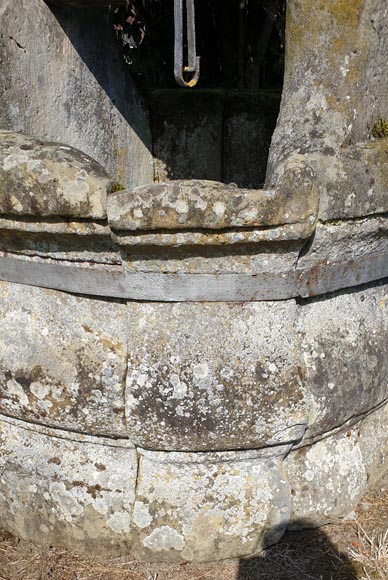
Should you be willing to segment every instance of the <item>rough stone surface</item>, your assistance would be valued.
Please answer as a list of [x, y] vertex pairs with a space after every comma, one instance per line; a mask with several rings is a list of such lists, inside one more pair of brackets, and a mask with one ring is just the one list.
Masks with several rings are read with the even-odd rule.
[[122, 58], [114, 32], [107, 21], [103, 11], [86, 9], [75, 10], [67, 6], [50, 7], [42, 0], [3, 0], [0, 9], [0, 17], [3, 32], [0, 37], [0, 128], [21, 132], [65, 143], [80, 149], [98, 161], [116, 181], [127, 187], [132, 187], [153, 182], [152, 144], [146, 111]]
[[[128, 299], [193, 302], [291, 299], [297, 297], [307, 298], [385, 278], [388, 274], [387, 218], [383, 216], [332, 223], [314, 223], [314, 195], [307, 203], [303, 198], [300, 203], [291, 195], [289, 219], [298, 218], [296, 208], [305, 208], [306, 222], [269, 227], [179, 230], [137, 230], [111, 230], [106, 223], [48, 218], [35, 222], [23, 216], [17, 219], [0, 217], [0, 250], [5, 253], [0, 256], [0, 276], [4, 280], [79, 293]], [[118, 198], [108, 210], [108, 218], [120, 225], [121, 216]], [[288, 199], [279, 188], [278, 199]], [[271, 208], [280, 215], [282, 210], [275, 205]]]
[[[379, 0], [358, 0], [351, 2], [344, 0], [290, 0], [287, 4], [286, 59], [281, 108], [277, 126], [272, 139], [266, 183], [269, 188], [275, 186], [282, 163], [295, 154], [306, 155], [306, 161], [315, 167], [321, 187], [322, 219], [365, 214], [386, 209], [386, 145], [370, 144], [374, 122], [388, 117], [388, 101], [383, 97], [387, 92], [386, 60], [388, 53], [388, 6]], [[374, 167], [369, 172], [372, 159]]]
[[[108, 199], [108, 218], [110, 226], [116, 230], [173, 230], [194, 228], [215, 230], [228, 228], [281, 225], [308, 222], [311, 226], [311, 232], [316, 220], [318, 207], [318, 192], [314, 172], [306, 164], [294, 162], [287, 167], [277, 191], [240, 189], [217, 182], [202, 180], [176, 181], [152, 185], [114, 193]], [[288, 195], [291, 188], [296, 194], [292, 196]]]
[[281, 462], [285, 449], [273, 451], [273, 455], [246, 457], [245, 453], [219, 454], [178, 454], [142, 452], [140, 456], [139, 469], [139, 484], [136, 491], [136, 500], [133, 510], [133, 520], [137, 529], [139, 556], [148, 560], [207, 561], [214, 559], [235, 558], [252, 555], [262, 550], [265, 545], [281, 537], [287, 524], [291, 507], [290, 489], [281, 472]]
[[7, 131], [0, 131], [0, 214], [20, 216], [33, 216], [37, 219], [48, 216], [102, 219], [106, 217], [107, 194], [111, 191], [113, 183], [100, 165], [82, 152], [71, 147]]
[[279, 538], [285, 530], [291, 510], [290, 490], [281, 470], [281, 460], [288, 448], [280, 448], [264, 453], [177, 454], [136, 451], [123, 440], [116, 441], [71, 435], [62, 431], [38, 428], [2, 417], [0, 424], [0, 510], [3, 526], [26, 539], [37, 539], [38, 530], [40, 543], [63, 545], [84, 552], [89, 550], [114, 554], [135, 554], [139, 558], [160, 561], [206, 561], [216, 558], [233, 558], [257, 553], [267, 544]]
[[127, 424], [131, 440], [143, 447], [161, 449], [200, 450], [249, 448], [298, 440], [303, 435], [307, 422], [308, 411], [298, 373], [298, 348], [296, 330], [296, 305], [292, 300], [286, 303], [216, 304], [128, 304], [131, 332], [130, 336], [126, 401]]
[[130, 551], [132, 546], [130, 535], [132, 512], [135, 496], [137, 465], [136, 451], [128, 445], [124, 447], [102, 438], [78, 437], [73, 433], [73, 441], [65, 432], [48, 430], [41, 432], [27, 425], [1, 418], [0, 425], [0, 509], [2, 526], [25, 539], [38, 541], [42, 544], [66, 546], [80, 551], [100, 553], [104, 551], [111, 554]]
[[304, 447], [290, 454], [286, 460], [285, 465], [286, 473], [292, 489], [293, 499], [293, 509], [289, 527], [295, 529], [323, 524], [345, 516], [355, 507], [365, 492], [368, 476], [363, 459], [356, 427], [352, 430], [319, 441], [310, 447]]
[[293, 505], [289, 528], [294, 529], [323, 524], [345, 516], [352, 511], [364, 494], [368, 483], [378, 480], [387, 463], [388, 439], [386, 424], [388, 416], [388, 406], [385, 405], [354, 426], [308, 446], [291, 452], [284, 462], [286, 478], [291, 486]]
[[314, 437], [341, 425], [350, 419], [368, 411], [387, 399], [388, 357], [388, 288], [386, 284], [349, 291], [343, 291], [328, 297], [314, 299], [302, 305], [299, 314], [299, 327], [302, 351], [300, 355], [305, 373], [304, 381], [312, 398], [310, 421], [306, 437]]
[[[142, 559], [160, 561], [202, 561], [252, 556], [280, 537], [286, 527], [318, 525], [347, 515], [364, 493], [369, 482], [377, 479], [388, 458], [387, 412], [386, 324], [387, 284], [378, 284], [332, 295], [320, 300], [226, 304], [160, 304], [112, 303], [1, 282], [0, 307], [1, 332], [0, 349], [0, 511], [4, 528], [27, 539], [36, 539], [36, 529], [42, 543], [63, 545], [81, 550], [133, 555]], [[99, 434], [94, 438], [78, 432]]]
[[280, 538], [287, 526], [292, 529], [317, 525], [346, 516], [365, 491], [369, 479], [376, 479], [387, 462], [388, 440], [386, 425], [388, 405], [384, 405], [352, 428], [347, 428], [307, 447], [292, 451], [289, 446], [279, 446], [256, 451], [205, 453], [167, 453], [133, 449], [128, 442], [80, 435], [31, 425], [3, 416], [0, 422], [0, 509], [3, 527], [28, 540], [36, 540], [38, 529], [40, 543], [62, 545], [81, 551], [128, 555], [155, 561], [204, 561], [257, 555], [265, 547]]
[[383, 254], [388, 251], [388, 216], [380, 216], [327, 223], [317, 222], [313, 238], [298, 262], [298, 271], [303, 272], [312, 267], [316, 267], [324, 263], [334, 264], [354, 260], [358, 258]]
[[124, 395], [127, 358], [127, 336], [126, 305], [93, 300], [49, 290], [0, 282], [0, 413], [43, 424], [85, 433], [124, 435], [126, 431], [124, 413]]
[[347, 219], [388, 212], [388, 172], [387, 168], [388, 154], [388, 139], [379, 139], [367, 143], [344, 147], [338, 155], [332, 156], [306, 156], [310, 163], [320, 175], [320, 189], [321, 195], [319, 217], [323, 220]]

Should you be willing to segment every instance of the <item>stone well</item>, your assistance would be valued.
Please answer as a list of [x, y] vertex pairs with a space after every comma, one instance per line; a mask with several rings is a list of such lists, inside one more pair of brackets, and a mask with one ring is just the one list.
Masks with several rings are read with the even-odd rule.
[[[288, 0], [286, 68], [280, 113], [271, 146], [264, 189], [247, 189], [203, 179], [176, 180], [153, 183], [152, 139], [146, 107], [106, 37], [108, 51], [102, 47], [103, 11], [93, 10], [95, 42], [83, 32], [91, 12], [47, 5], [41, 0], [4, 0], [0, 8], [1, 27], [8, 27], [0, 42], [0, 284], [0, 526], [23, 538], [89, 551], [124, 554], [155, 561], [206, 561], [253, 556], [280, 537], [287, 528], [319, 525], [346, 516], [387, 465], [388, 377], [388, 143], [384, 129], [388, 115], [388, 8], [384, 0]], [[27, 75], [39, 76], [39, 88], [31, 92]], [[24, 17], [33, 4], [34, 20]]]

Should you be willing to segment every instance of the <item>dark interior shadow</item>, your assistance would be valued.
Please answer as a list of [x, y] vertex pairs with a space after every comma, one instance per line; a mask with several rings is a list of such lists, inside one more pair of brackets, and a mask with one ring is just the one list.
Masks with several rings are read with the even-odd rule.
[[[223, 43], [237, 42], [234, 6], [223, 6], [223, 2], [217, 1], [218, 8], [215, 12], [208, 2], [198, 2], [199, 9], [197, 30], [199, 47], [202, 57], [201, 87], [213, 89], [188, 91], [177, 87], [173, 78], [173, 20], [172, 3], [155, 3], [159, 8], [148, 25], [145, 39], [137, 56], [138, 62], [133, 76], [123, 57], [123, 48], [108, 17], [108, 9], [93, 7], [79, 7], [62, 4], [62, 0], [45, 0], [72, 45], [113, 104], [164, 169], [160, 180], [185, 179], [210, 179], [248, 188], [262, 187], [265, 177], [269, 148], [279, 111], [283, 75], [270, 68], [267, 72], [271, 81], [264, 89], [252, 91], [249, 87], [236, 91], [236, 47], [232, 46], [225, 52]], [[214, 13], [220, 17], [217, 27], [219, 50], [214, 44], [215, 40], [210, 32], [216, 26], [210, 17]], [[276, 49], [271, 45], [268, 60], [273, 66], [283, 49]], [[139, 109], [132, 104], [140, 99], [149, 115], [149, 124], [146, 115], [135, 114]], [[160, 76], [149, 87], [145, 81], [153, 76], [155, 67]], [[141, 87], [140, 71], [144, 70], [145, 86]], [[166, 85], [175, 90], [154, 91]], [[134, 77], [142, 89], [142, 93], [135, 87]], [[277, 46], [279, 32], [273, 31]], [[227, 10], [225, 17], [221, 18], [223, 10]], [[227, 21], [229, 33], [224, 29]], [[229, 79], [227, 72], [234, 71]]]
[[146, 115], [137, 115], [139, 107], [133, 107], [133, 103], [141, 101], [146, 111], [146, 106], [134, 83], [128, 66], [124, 61], [119, 43], [115, 35], [112, 24], [108, 20], [108, 9], [95, 7], [76, 7], [57, 4], [51, 0], [45, 0], [72, 45], [113, 104], [135, 132], [149, 151], [153, 151], [148, 124], [144, 122]]
[[[236, 580], [355, 580], [359, 577], [357, 569], [346, 553], [334, 545], [323, 528], [287, 532], [279, 543], [268, 548], [263, 556], [240, 560], [238, 574]], [[302, 521], [298, 524], [303, 525]]]

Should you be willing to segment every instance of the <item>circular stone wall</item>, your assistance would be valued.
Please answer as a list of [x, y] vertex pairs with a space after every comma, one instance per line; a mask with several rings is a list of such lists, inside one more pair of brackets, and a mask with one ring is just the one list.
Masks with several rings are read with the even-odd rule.
[[103, 300], [6, 282], [0, 283], [0, 372], [1, 386], [0, 509], [3, 527], [24, 538], [34, 539], [39, 529], [41, 541], [83, 549], [135, 554], [139, 558], [174, 561], [203, 561], [254, 555], [281, 536], [287, 527], [320, 524], [346, 515], [353, 509], [371, 481], [382, 471], [388, 446], [386, 392], [387, 386], [388, 284], [382, 282], [312, 300], [246, 303], [144, 304]]
[[317, 221], [317, 191], [314, 171], [302, 159], [291, 161], [275, 190], [243, 190], [215, 182], [179, 181], [112, 193], [113, 182], [96, 162], [72, 148], [7, 132], [0, 133], [0, 525], [20, 537], [45, 543], [73, 547], [79, 550], [132, 555], [146, 560], [205, 561], [252, 556], [280, 538], [287, 528], [321, 524], [347, 515], [387, 463], [388, 298], [387, 219], [384, 215], [328, 224]]

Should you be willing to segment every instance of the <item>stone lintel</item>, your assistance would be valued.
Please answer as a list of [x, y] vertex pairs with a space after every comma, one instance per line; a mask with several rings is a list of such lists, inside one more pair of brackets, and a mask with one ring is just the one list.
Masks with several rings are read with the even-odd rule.
[[190, 230], [217, 230], [241, 228], [268, 227], [305, 223], [309, 225], [310, 233], [313, 231], [318, 209], [318, 190], [314, 172], [303, 160], [294, 160], [285, 171], [276, 190], [257, 190], [243, 189], [213, 181], [199, 180], [165, 182], [114, 193], [109, 196], [107, 213], [110, 226], [114, 231], [149, 231], [158, 230], [167, 231]]

